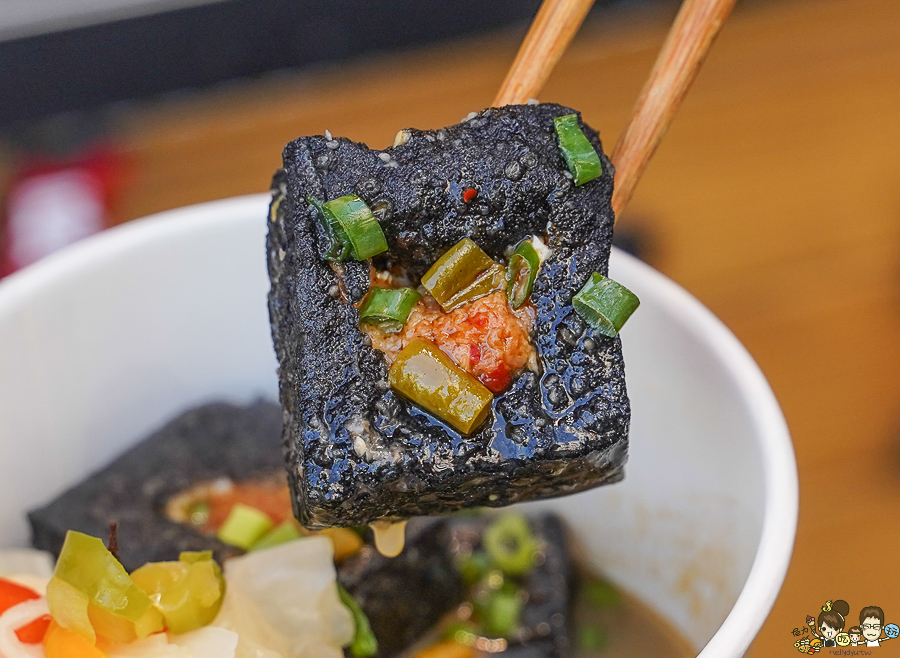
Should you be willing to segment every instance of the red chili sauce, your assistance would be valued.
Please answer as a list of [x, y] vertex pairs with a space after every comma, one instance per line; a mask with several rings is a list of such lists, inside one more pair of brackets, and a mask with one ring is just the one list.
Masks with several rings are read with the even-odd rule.
[[414, 308], [403, 330], [396, 333], [386, 333], [378, 328], [364, 325], [362, 329], [371, 337], [373, 346], [384, 353], [389, 366], [400, 352], [414, 337], [429, 340], [454, 360], [457, 365], [475, 377], [495, 394], [505, 391], [514, 377], [526, 367], [537, 369], [537, 356], [530, 338], [537, 313], [530, 302], [515, 310], [511, 309], [504, 291], [497, 291], [445, 313], [430, 295], [425, 295]]

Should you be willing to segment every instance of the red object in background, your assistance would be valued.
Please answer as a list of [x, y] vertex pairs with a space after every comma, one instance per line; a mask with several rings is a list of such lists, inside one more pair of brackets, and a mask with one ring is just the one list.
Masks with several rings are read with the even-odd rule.
[[4, 201], [0, 240], [0, 278], [32, 263], [58, 249], [111, 225], [111, 210], [124, 174], [124, 159], [110, 147], [95, 147], [70, 158], [60, 159], [33, 157], [22, 162], [10, 182]]

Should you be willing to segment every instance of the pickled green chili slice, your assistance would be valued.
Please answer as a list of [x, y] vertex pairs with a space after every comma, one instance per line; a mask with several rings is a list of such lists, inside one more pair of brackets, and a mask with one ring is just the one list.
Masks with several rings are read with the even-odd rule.
[[620, 284], [594, 271], [588, 281], [573, 298], [572, 303], [574, 309], [587, 323], [604, 335], [615, 338], [621, 328], [640, 303], [636, 295]]
[[461, 290], [447, 300], [443, 307], [446, 312], [487, 295], [494, 291], [503, 289], [507, 278], [506, 268], [499, 264], [495, 263], [477, 277], [471, 284]]
[[331, 239], [331, 245], [323, 257], [327, 260], [344, 260], [349, 256], [357, 260], [363, 260], [387, 251], [388, 247], [384, 233], [372, 211], [363, 200], [351, 194], [323, 203], [311, 195], [307, 200], [316, 207], [324, 221], [323, 226]]
[[178, 561], [158, 562], [147, 563], [132, 573], [132, 579], [155, 603], [156, 608], [163, 614], [166, 626], [171, 633], [179, 634], [198, 629], [211, 623], [221, 607], [225, 591], [225, 582], [221, 569], [212, 557], [212, 551], [181, 553]]
[[467, 436], [485, 420], [491, 408], [493, 394], [474, 377], [457, 366], [448, 356], [432, 343], [416, 337], [400, 352], [389, 370], [389, 383], [394, 390], [431, 413], [445, 421]]
[[59, 578], [87, 595], [95, 603], [132, 621], [139, 619], [149, 608], [151, 601], [138, 589], [122, 566], [107, 549], [102, 540], [82, 533], [69, 530], [66, 535], [53, 576]]
[[434, 298], [446, 312], [453, 309], [448, 305], [458, 301], [457, 295], [476, 282], [479, 276], [496, 264], [475, 242], [468, 238], [464, 238], [454, 245], [437, 260], [421, 279], [421, 284]]
[[378, 652], [378, 643], [367, 617], [354, 598], [339, 582], [337, 585], [340, 601], [350, 612], [353, 618], [355, 627], [354, 637], [349, 647], [350, 653], [356, 658], [368, 658]]
[[512, 308], [517, 309], [527, 301], [531, 293], [536, 276], [540, 267], [541, 259], [530, 240], [525, 240], [518, 245], [510, 259], [507, 271], [506, 284], [507, 297]]
[[581, 185], [602, 175], [602, 165], [599, 157], [589, 140], [584, 134], [579, 124], [577, 115], [572, 114], [554, 118], [554, 125], [559, 141], [560, 149], [569, 170], [574, 178], [575, 185]]
[[78, 532], [69, 530], [66, 535], [52, 578], [47, 588], [47, 600], [52, 616], [62, 625], [93, 641], [98, 634], [111, 640], [125, 642], [162, 630], [162, 618], [154, 608], [151, 600], [136, 584], [100, 539]]
[[407, 321], [412, 310], [421, 297], [417, 291], [411, 288], [387, 289], [373, 286], [364, 298], [360, 307], [360, 322], [376, 325], [388, 333], [401, 331]]
[[525, 517], [519, 514], [509, 513], [500, 516], [488, 527], [483, 536], [483, 543], [488, 556], [496, 567], [506, 574], [513, 576], [521, 576], [526, 574], [532, 569], [537, 555], [538, 547], [528, 521]]
[[253, 507], [239, 503], [233, 505], [228, 515], [217, 533], [217, 538], [223, 542], [247, 550], [273, 527], [273, 522], [267, 514]]

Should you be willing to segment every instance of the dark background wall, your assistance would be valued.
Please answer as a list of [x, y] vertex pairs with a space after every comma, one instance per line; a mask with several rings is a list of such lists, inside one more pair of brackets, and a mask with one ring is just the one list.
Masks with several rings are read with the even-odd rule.
[[[204, 87], [224, 80], [256, 76], [279, 69], [294, 68], [318, 62], [343, 60], [374, 52], [395, 50], [520, 24], [524, 27], [537, 11], [539, 0], [233, 0], [86, 26], [0, 42], [0, 129], [63, 112], [94, 109], [119, 101], [144, 99], [173, 90]], [[594, 11], [618, 1], [598, 0]]]

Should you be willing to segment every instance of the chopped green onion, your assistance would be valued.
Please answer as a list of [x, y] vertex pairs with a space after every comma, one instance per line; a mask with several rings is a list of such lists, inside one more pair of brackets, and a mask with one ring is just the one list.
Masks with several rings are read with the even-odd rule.
[[491, 637], [507, 637], [515, 630], [519, 623], [523, 606], [517, 592], [506, 589], [502, 589], [493, 593], [487, 603], [481, 610], [480, 618], [485, 634]]
[[529, 572], [534, 564], [538, 548], [527, 519], [520, 514], [508, 513], [502, 515], [488, 527], [483, 536], [484, 547], [494, 564], [505, 573], [514, 576], [520, 576]]
[[306, 198], [317, 210], [320, 224], [327, 235], [329, 239], [329, 246], [322, 258], [329, 261], [343, 261], [347, 259], [351, 252], [351, 247], [348, 237], [339, 223], [334, 220], [333, 216], [325, 210], [323, 203], [315, 197], [311, 196]]
[[450, 304], [459, 302], [457, 295], [476, 282], [482, 274], [497, 264], [474, 242], [468, 238], [464, 238], [454, 245], [437, 260], [421, 279], [421, 284], [435, 299], [441, 306], [445, 312], [451, 310]]
[[397, 356], [388, 373], [390, 387], [422, 408], [450, 424], [463, 434], [469, 435], [486, 419], [491, 409], [493, 394], [474, 377], [457, 366], [447, 355], [431, 342], [415, 337]]
[[613, 608], [620, 604], [621, 600], [621, 596], [617, 589], [610, 583], [600, 578], [595, 577], [591, 577], [580, 585], [580, 597], [591, 606], [598, 609], [606, 609]]
[[507, 273], [506, 290], [510, 305], [513, 309], [517, 309], [525, 303], [530, 295], [541, 261], [539, 256], [530, 240], [526, 240], [519, 243], [510, 259]]
[[464, 583], [471, 586], [480, 581], [491, 570], [491, 562], [486, 553], [482, 551], [473, 551], [473, 552], [459, 559], [457, 566]]
[[589, 325], [595, 328], [604, 335], [611, 337], [615, 337], [629, 317], [639, 305], [639, 299], [629, 290], [613, 280], [594, 272], [586, 284], [573, 298], [572, 303], [575, 310]]
[[368, 619], [354, 598], [341, 584], [337, 583], [339, 598], [343, 605], [350, 611], [354, 621], [355, 629], [354, 637], [349, 648], [350, 653], [356, 658], [367, 658], [378, 652], [378, 643], [369, 623]]
[[608, 633], [604, 628], [596, 626], [583, 626], [578, 629], [578, 638], [577, 645], [580, 650], [587, 652], [593, 652], [600, 651], [605, 648], [608, 642]]
[[273, 522], [269, 516], [256, 508], [239, 503], [236, 503], [231, 509], [227, 518], [217, 533], [218, 539], [225, 543], [247, 550], [268, 531], [272, 528]]
[[568, 167], [574, 178], [575, 185], [581, 185], [602, 175], [602, 165], [598, 155], [580, 127], [577, 115], [572, 114], [554, 118], [554, 127], [558, 136], [560, 149]]
[[412, 310], [421, 297], [417, 291], [411, 288], [387, 289], [373, 286], [362, 302], [360, 309], [360, 322], [378, 325], [387, 332], [391, 333], [400, 331], [406, 323]]
[[327, 202], [323, 204], [313, 197], [308, 197], [309, 202], [315, 206], [324, 220], [324, 224], [332, 242], [324, 258], [328, 260], [345, 260], [348, 254], [357, 260], [364, 260], [388, 250], [385, 236], [371, 209], [358, 197], [351, 194]]
[[347, 195], [323, 204], [326, 212], [332, 213], [347, 235], [352, 245], [352, 257], [357, 260], [364, 260], [388, 250], [385, 236], [378, 222], [370, 208], [358, 197], [354, 195]]
[[293, 521], [289, 519], [268, 531], [250, 547], [249, 551], [253, 552], [277, 546], [300, 538], [301, 534]]

